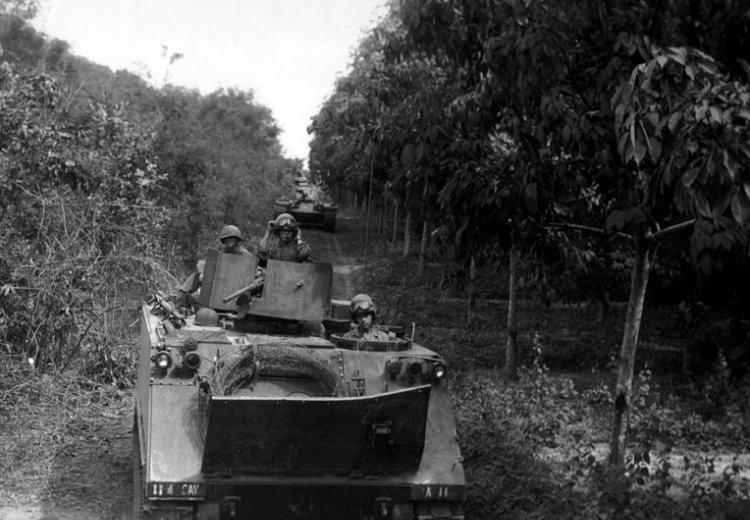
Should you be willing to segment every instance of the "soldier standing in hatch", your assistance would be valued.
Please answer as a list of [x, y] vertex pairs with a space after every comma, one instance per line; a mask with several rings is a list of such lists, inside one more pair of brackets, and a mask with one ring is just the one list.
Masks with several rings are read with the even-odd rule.
[[220, 235], [220, 244], [219, 251], [229, 254], [241, 254], [248, 255], [252, 253], [241, 244], [243, 239], [239, 228], [233, 225], [225, 225], [222, 229]]
[[366, 294], [358, 294], [351, 299], [350, 304], [350, 308], [352, 324], [352, 329], [343, 336], [344, 338], [355, 339], [363, 341], [387, 341], [390, 337], [388, 333], [381, 330], [378, 326], [373, 323], [376, 317], [377, 309], [371, 297]]
[[[241, 295], [237, 301], [238, 311], [237, 315], [240, 319], [244, 317], [249, 307], [250, 297], [262, 294], [265, 277], [265, 269], [268, 259], [273, 259], [291, 262], [303, 262], [309, 259], [311, 252], [310, 246], [302, 240], [298, 224], [295, 218], [287, 213], [282, 213], [274, 220], [269, 222], [265, 233], [258, 243], [258, 267], [254, 282], [255, 287], [247, 293]], [[322, 323], [316, 322], [310, 327], [314, 334], [324, 334]]]
[[269, 222], [265, 234], [260, 240], [258, 246], [258, 257], [260, 266], [265, 266], [269, 258], [286, 261], [297, 262], [303, 262], [309, 259], [311, 252], [310, 246], [302, 240], [296, 219], [288, 213], [282, 213], [274, 220]]
[[[302, 240], [298, 225], [295, 218], [287, 213], [282, 213], [274, 220], [269, 222], [265, 233], [258, 243], [258, 267], [255, 277], [256, 288], [249, 295], [259, 295], [262, 291], [263, 284], [265, 277], [265, 269], [268, 258], [293, 262], [303, 262], [309, 259], [311, 252], [310, 246]], [[242, 309], [248, 301], [243, 298], [237, 302]]]
[[[203, 271], [205, 264], [205, 260], [200, 260], [196, 266], [196, 270], [187, 277], [178, 287], [175, 294], [171, 295], [171, 299], [181, 306], [191, 306], [195, 303], [192, 294], [200, 288], [201, 284]], [[250, 251], [240, 244], [243, 240], [241, 232], [237, 226], [231, 225], [225, 225], [222, 229], [219, 236], [220, 243], [218, 251], [229, 254], [251, 255]]]

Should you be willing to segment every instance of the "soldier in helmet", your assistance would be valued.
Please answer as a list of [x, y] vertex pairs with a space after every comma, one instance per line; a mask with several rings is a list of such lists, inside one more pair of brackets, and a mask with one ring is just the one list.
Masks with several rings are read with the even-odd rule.
[[260, 240], [258, 246], [259, 265], [265, 266], [268, 258], [296, 262], [303, 262], [309, 259], [311, 252], [310, 246], [302, 240], [296, 219], [288, 213], [281, 213], [274, 220], [269, 221], [265, 234]]
[[229, 254], [251, 254], [241, 243], [243, 239], [239, 228], [233, 225], [225, 225], [222, 229], [220, 235], [220, 251]]
[[311, 248], [302, 238], [297, 221], [293, 216], [287, 213], [281, 213], [273, 220], [268, 222], [265, 234], [260, 240], [257, 247], [258, 267], [255, 276], [254, 284], [255, 286], [251, 292], [242, 295], [237, 299], [238, 311], [238, 317], [243, 318], [249, 306], [249, 298], [253, 296], [259, 296], [262, 292], [265, 279], [265, 269], [268, 259], [274, 259], [293, 262], [303, 262], [309, 259]]
[[358, 294], [351, 299], [350, 304], [352, 327], [343, 337], [353, 339], [368, 341], [387, 341], [390, 337], [388, 333], [379, 329], [378, 325], [374, 325], [377, 309], [371, 297], [366, 294]]
[[[194, 299], [191, 295], [200, 288], [205, 260], [200, 260], [196, 266], [196, 270], [187, 277], [178, 287], [175, 293], [169, 297], [179, 305], [189, 307], [195, 303]], [[237, 226], [231, 225], [225, 225], [221, 230], [219, 236], [220, 243], [219, 248], [220, 251], [227, 254], [233, 254], [250, 255], [250, 251], [241, 245], [243, 238], [241, 232]]]

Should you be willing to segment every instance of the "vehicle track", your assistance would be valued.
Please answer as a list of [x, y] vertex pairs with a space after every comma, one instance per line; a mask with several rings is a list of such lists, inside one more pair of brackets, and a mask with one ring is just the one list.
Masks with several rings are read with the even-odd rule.
[[363, 283], [363, 249], [362, 238], [356, 232], [357, 219], [349, 218], [341, 218], [338, 224], [338, 232], [330, 233], [315, 229], [304, 230], [303, 235], [310, 244], [313, 250], [312, 260], [318, 262], [327, 262], [332, 264], [333, 268], [332, 299], [349, 299], [355, 294], [362, 291]]

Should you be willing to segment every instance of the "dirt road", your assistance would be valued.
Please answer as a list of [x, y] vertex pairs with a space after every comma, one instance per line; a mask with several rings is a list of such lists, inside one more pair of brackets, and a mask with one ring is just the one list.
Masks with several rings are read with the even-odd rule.
[[100, 520], [129, 518], [132, 493], [131, 436], [133, 402], [131, 392], [112, 389], [92, 390], [89, 395], [72, 381], [44, 376], [27, 389], [32, 395], [18, 396], [17, 406], [4, 407], [0, 412], [2, 435], [2, 470], [0, 474], [0, 520]]
[[355, 294], [363, 291], [364, 245], [363, 238], [356, 233], [356, 220], [343, 218], [339, 220], [337, 233], [328, 233], [323, 231], [312, 229], [304, 231], [304, 238], [309, 241], [313, 248], [313, 260], [317, 262], [327, 262], [332, 264], [334, 273], [332, 291], [332, 299], [348, 299]]
[[[101, 395], [86, 395], [82, 390], [73, 391], [63, 381], [51, 378], [36, 389], [38, 396], [29, 396], [28, 388], [18, 388], [14, 395], [6, 395], [6, 401], [0, 401], [0, 520], [123, 520], [131, 517], [132, 483], [131, 458], [131, 438], [133, 399], [132, 391], [96, 391]], [[362, 289], [363, 237], [359, 236], [357, 220], [344, 217], [339, 221], [337, 233], [333, 234], [318, 230], [303, 230], [304, 237], [313, 247], [313, 261], [331, 263], [334, 267], [332, 295], [334, 299], [348, 299]]]

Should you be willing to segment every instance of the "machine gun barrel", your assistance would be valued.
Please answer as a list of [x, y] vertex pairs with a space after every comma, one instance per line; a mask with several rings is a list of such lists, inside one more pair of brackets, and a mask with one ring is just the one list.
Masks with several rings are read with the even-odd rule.
[[152, 296], [149, 301], [152, 305], [160, 307], [166, 316], [166, 318], [176, 326], [180, 327], [186, 323], [185, 316], [177, 308], [173, 303], [169, 301], [161, 291], [156, 291]]
[[222, 302], [226, 303], [237, 298], [245, 293], [251, 293], [256, 290], [262, 287], [264, 283], [264, 279], [262, 277], [256, 279], [248, 285], [222, 298]]

